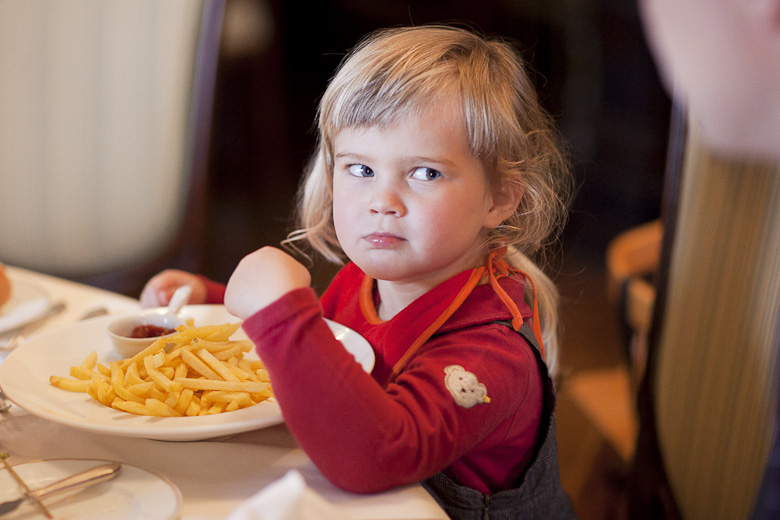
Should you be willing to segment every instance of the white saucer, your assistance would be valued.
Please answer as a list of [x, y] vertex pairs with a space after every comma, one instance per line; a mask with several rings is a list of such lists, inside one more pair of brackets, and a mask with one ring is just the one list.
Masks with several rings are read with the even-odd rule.
[[[119, 474], [111, 480], [73, 492], [44, 497], [42, 501], [56, 518], [66, 518], [71, 520], [173, 520], [179, 517], [182, 501], [181, 493], [174, 484], [163, 476], [123, 463]], [[31, 489], [36, 489], [73, 474], [110, 461], [75, 459], [53, 459], [14, 465], [14, 469]], [[21, 493], [18, 485], [6, 469], [1, 469], [0, 474], [0, 502], [19, 498]], [[34, 503], [25, 503], [12, 513], [3, 516], [3, 520], [16, 520], [42, 518], [41, 512]]]

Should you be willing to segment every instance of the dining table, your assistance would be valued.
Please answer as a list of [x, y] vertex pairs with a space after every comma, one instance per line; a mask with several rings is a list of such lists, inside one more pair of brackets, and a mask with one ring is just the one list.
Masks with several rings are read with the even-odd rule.
[[[113, 461], [154, 475], [175, 491], [178, 503], [176, 517], [185, 520], [225, 519], [260, 493], [292, 473], [302, 476], [307, 490], [326, 503], [340, 518], [392, 520], [408, 519], [429, 520], [449, 518], [419, 482], [374, 494], [356, 494], [344, 491], [331, 484], [314, 465], [282, 421], [268, 426], [211, 439], [187, 440], [165, 440], [121, 435], [74, 426], [25, 409], [12, 399], [10, 408], [0, 414], [0, 451], [10, 454], [6, 462], [18, 469], [29, 463], [57, 460], [78, 460]], [[48, 316], [42, 311], [30, 321], [41, 320], [17, 349], [22, 349], [40, 335], [53, 336], [66, 329], [95, 314], [119, 315], [140, 312], [141, 306], [137, 299], [88, 285], [15, 266], [5, 266], [12, 285], [35, 287], [47, 302], [47, 308], [62, 303], [60, 312]], [[0, 345], [23, 326], [11, 331], [0, 331]], [[1, 353], [0, 363], [9, 354]], [[0, 465], [0, 473], [7, 470]]]

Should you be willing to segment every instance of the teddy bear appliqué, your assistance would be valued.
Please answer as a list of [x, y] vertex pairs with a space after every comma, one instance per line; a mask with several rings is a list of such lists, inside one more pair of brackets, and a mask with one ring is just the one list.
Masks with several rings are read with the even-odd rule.
[[489, 403], [490, 399], [487, 395], [487, 390], [485, 385], [479, 382], [475, 374], [467, 371], [461, 365], [451, 365], [444, 368], [445, 376], [445, 385], [459, 406], [467, 409], [479, 404]]

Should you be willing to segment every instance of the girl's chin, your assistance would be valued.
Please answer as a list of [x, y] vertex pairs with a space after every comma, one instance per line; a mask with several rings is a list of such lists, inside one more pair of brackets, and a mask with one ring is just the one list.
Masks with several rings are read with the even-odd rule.
[[371, 252], [371, 254], [362, 254], [352, 258], [352, 261], [366, 274], [372, 278], [379, 280], [397, 281], [405, 279], [416, 274], [409, 268], [419, 264], [418, 262], [404, 256], [383, 251], [381, 255], [376, 252]]
[[398, 264], [388, 265], [387, 263], [379, 264], [370, 262], [362, 264], [359, 262], [354, 262], [366, 275], [374, 279], [392, 283], [409, 284], [421, 284], [430, 288], [434, 287], [440, 283], [461, 272], [448, 269], [431, 271], [427, 270], [409, 269], [417, 264], [410, 262], [405, 262]]
[[364, 273], [372, 278], [379, 280], [397, 281], [404, 278], [409, 274], [407, 270], [395, 265], [388, 265], [384, 264], [378, 265], [373, 262], [358, 262], [356, 264]]

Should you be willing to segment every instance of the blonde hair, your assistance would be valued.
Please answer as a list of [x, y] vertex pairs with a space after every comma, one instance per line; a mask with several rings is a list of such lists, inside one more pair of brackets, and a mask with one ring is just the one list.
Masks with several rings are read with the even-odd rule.
[[509, 246], [508, 261], [528, 274], [536, 286], [548, 365], [551, 372], [556, 368], [558, 295], [554, 284], [530, 258], [537, 256], [556, 239], [564, 224], [572, 187], [570, 168], [552, 119], [542, 107], [518, 53], [507, 43], [482, 37], [471, 31], [451, 26], [419, 26], [379, 30], [364, 38], [344, 59], [321, 99], [317, 116], [318, 144], [308, 168], [298, 199], [299, 230], [292, 233], [286, 243], [304, 240], [329, 261], [341, 263], [344, 257], [336, 236], [332, 215], [333, 142], [342, 129], [390, 125], [410, 115], [420, 113], [432, 104], [453, 95], [460, 101], [472, 153], [481, 159], [491, 177], [491, 186], [499, 192], [524, 191], [519, 206], [511, 217], [488, 234], [486, 250]]

